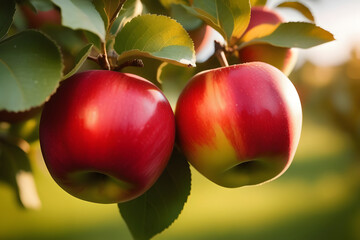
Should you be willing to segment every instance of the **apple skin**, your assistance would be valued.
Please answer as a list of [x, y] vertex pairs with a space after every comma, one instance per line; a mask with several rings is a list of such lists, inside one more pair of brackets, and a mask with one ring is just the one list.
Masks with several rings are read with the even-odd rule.
[[[279, 47], [273, 46], [269, 44], [265, 43], [259, 44], [254, 44], [246, 46], [238, 51], [239, 59], [241, 63], [259, 61], [267, 63], [272, 65], [276, 67], [282, 71], [285, 75], [289, 75], [295, 66], [297, 60], [298, 54], [297, 49]], [[270, 24], [275, 25], [283, 22], [282, 17], [276, 12], [265, 7], [253, 7], [251, 10], [251, 18], [247, 29], [244, 34], [245, 34], [255, 27], [262, 24]]]
[[272, 65], [276, 67], [283, 72], [287, 76], [291, 73], [295, 66], [297, 59], [298, 53], [296, 49], [286, 48], [273, 46], [269, 44], [263, 43], [265, 44], [259, 44], [249, 45], [243, 48], [239, 52], [239, 58], [241, 62], [254, 62], [259, 61], [267, 63]]
[[56, 92], [45, 105], [40, 122], [40, 141], [43, 157], [50, 173], [59, 186], [72, 195], [83, 200], [100, 203], [114, 203], [123, 202], [135, 198], [143, 193], [152, 186], [161, 174], [168, 162], [173, 148], [175, 136], [175, 121], [174, 114], [169, 103], [163, 94], [154, 84], [136, 75], [102, 70], [94, 70], [76, 74], [63, 82]]
[[193, 41], [196, 54], [197, 53], [198, 53], [204, 49], [210, 42], [211, 41], [212, 29], [211, 27], [205, 24], [202, 24], [201, 26], [193, 30], [189, 31], [189, 35]]
[[268, 64], [260, 62], [253, 62], [205, 71], [194, 76], [185, 87], [178, 100], [175, 115], [177, 127], [177, 139], [189, 162], [203, 175], [218, 185], [231, 188], [258, 184], [272, 180], [281, 175], [290, 165], [294, 156], [300, 137], [302, 122], [302, 112], [300, 100], [295, 88], [288, 78], [276, 68]]
[[35, 12], [30, 9], [30, 7], [24, 5], [20, 7], [20, 8], [26, 21], [29, 28], [31, 28], [38, 29], [47, 24], [57, 25], [61, 25], [61, 15], [59, 10], [57, 9], [53, 9], [45, 11], [41, 11]]

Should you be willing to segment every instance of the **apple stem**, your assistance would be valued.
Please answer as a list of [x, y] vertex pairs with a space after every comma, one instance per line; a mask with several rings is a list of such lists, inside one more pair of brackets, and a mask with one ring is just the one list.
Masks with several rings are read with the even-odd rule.
[[92, 61], [98, 64], [99, 64], [98, 57], [96, 57], [89, 55], [87, 58], [87, 59]]
[[228, 62], [225, 55], [224, 48], [221, 44], [220, 42], [216, 41], [214, 41], [215, 47], [215, 54], [222, 67], [226, 67], [229, 66]]
[[99, 61], [101, 65], [104, 69], [109, 70], [111, 69], [107, 54], [106, 44], [103, 41], [101, 44], [102, 49], [102, 53], [103, 53], [99, 59]]
[[107, 70], [111, 70], [108, 68], [107, 67], [107, 66], [105, 58], [103, 54], [100, 54], [96, 57], [92, 56], [88, 56], [87, 59], [92, 61], [96, 63], [102, 68]]

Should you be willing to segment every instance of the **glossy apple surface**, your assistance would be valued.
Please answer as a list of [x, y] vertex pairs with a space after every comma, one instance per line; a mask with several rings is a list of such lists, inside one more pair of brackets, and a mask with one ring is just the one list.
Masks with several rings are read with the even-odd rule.
[[60, 25], [61, 23], [61, 15], [59, 10], [55, 9], [50, 9], [52, 10], [34, 12], [27, 6], [22, 5], [20, 8], [26, 21], [29, 28], [33, 28], [38, 29], [47, 24]]
[[40, 122], [40, 143], [44, 159], [50, 173], [56, 182], [66, 191], [74, 196], [84, 200], [102, 203], [115, 203], [130, 200], [140, 195], [150, 188], [160, 175], [165, 167], [172, 152], [175, 134], [175, 121], [173, 112], [166, 98], [157, 87], [150, 82], [135, 75], [115, 72], [98, 70], [79, 73], [64, 81], [56, 92], [45, 105]]
[[199, 73], [192, 78], [179, 97], [175, 113], [177, 128], [177, 135], [180, 145], [188, 160], [199, 172], [212, 181], [224, 187], [237, 187], [262, 183], [273, 179], [281, 175], [289, 166], [294, 156], [299, 141], [302, 123], [302, 115], [301, 104], [295, 88], [288, 78], [276, 68], [268, 64], [260, 62], [253, 62], [215, 69]]
[[195, 51], [197, 53], [203, 50], [208, 44], [213, 44], [209, 42], [211, 41], [211, 38], [212, 32], [212, 28], [209, 26], [205, 24], [203, 24], [198, 28], [191, 31], [189, 31], [189, 34], [192, 40], [193, 40]]
[[[271, 64], [281, 70], [285, 75], [289, 75], [295, 66], [298, 54], [296, 49], [277, 47], [269, 44], [264, 43], [258, 44], [249, 45], [243, 48], [238, 51], [240, 63], [259, 61]], [[275, 25], [283, 22], [283, 18], [276, 12], [265, 7], [253, 7], [251, 10], [251, 18], [247, 29], [244, 34], [245, 34], [255, 27], [264, 24], [270, 24]]]

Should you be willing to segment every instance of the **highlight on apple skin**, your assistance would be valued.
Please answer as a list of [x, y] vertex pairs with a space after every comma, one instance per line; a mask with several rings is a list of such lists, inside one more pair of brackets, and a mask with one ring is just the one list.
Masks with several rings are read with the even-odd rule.
[[162, 93], [154, 84], [136, 75], [102, 70], [94, 70], [76, 74], [63, 82], [56, 92], [45, 105], [42, 114], [40, 124], [40, 143], [43, 156], [49, 172], [58, 185], [75, 197], [92, 202], [103, 203], [114, 203], [123, 202], [135, 198], [143, 193], [153, 185], [168, 163], [174, 145], [175, 133], [175, 118], [169, 103]]
[[210, 43], [211, 39], [212, 32], [212, 28], [209, 26], [205, 24], [202, 24], [201, 26], [193, 30], [189, 31], [189, 35], [191, 39], [192, 39], [194, 44], [195, 52], [198, 53], [204, 49], [208, 44], [212, 44], [214, 43]]
[[203, 175], [218, 185], [231, 188], [259, 184], [276, 178], [286, 171], [293, 159], [300, 137], [302, 122], [302, 113], [300, 100], [295, 88], [288, 78], [276, 68], [268, 64], [260, 62], [253, 62], [205, 71], [195, 75], [184, 89], [179, 98], [177, 103], [175, 115], [177, 127], [177, 137], [180, 145], [189, 162]]
[[[240, 63], [259, 61], [267, 63], [272, 65], [276, 67], [282, 71], [285, 75], [289, 75], [295, 66], [298, 57], [298, 53], [297, 49], [290, 48], [286, 48], [274, 46], [266, 43], [258, 43], [256, 44], [248, 45], [238, 51]], [[251, 18], [247, 29], [244, 34], [245, 34], [255, 27], [264, 24], [270, 24], [274, 25], [284, 22], [283, 18], [279, 14], [272, 10], [265, 7], [260, 7], [256, 6], [251, 8]]]

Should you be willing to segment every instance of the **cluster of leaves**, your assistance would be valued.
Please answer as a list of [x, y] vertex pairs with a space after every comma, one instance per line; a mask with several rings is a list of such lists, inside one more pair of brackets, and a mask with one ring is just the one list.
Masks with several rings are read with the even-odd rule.
[[[241, 1], [237, 0], [102, 0], [31, 0], [24, 1], [3, 0], [0, 10], [0, 109], [13, 112], [24, 111], [41, 106], [56, 90], [61, 81], [81, 70], [99, 67], [110, 70], [134, 72], [158, 84], [167, 96], [176, 96], [169, 101], [176, 102], [176, 97], [191, 76], [202, 70], [218, 67], [220, 65], [213, 56], [207, 61], [197, 65], [193, 43], [187, 32], [200, 26], [204, 22], [220, 33], [224, 40], [224, 49], [232, 50], [260, 42], [282, 47], [291, 47], [308, 48], [333, 40], [332, 35], [314, 24], [314, 19], [310, 11], [302, 4], [295, 2], [284, 2], [277, 7], [291, 7], [301, 12], [310, 21], [284, 23], [274, 26], [258, 26], [244, 35], [250, 20], [251, 6], [266, 5], [266, 0]], [[169, 226], [180, 214], [190, 193], [191, 178], [189, 166], [179, 150], [175, 148], [172, 159], [164, 173], [153, 187], [141, 197], [127, 203], [119, 204], [120, 211], [135, 239], [149, 239]], [[29, 188], [29, 184], [23, 184], [19, 177], [22, 172], [31, 174], [25, 143], [36, 140], [38, 117], [30, 121], [13, 124], [0, 124], [0, 177], [13, 185], [17, 191], [22, 204], [27, 207], [34, 207], [39, 205], [38, 199], [28, 204], [22, 192]], [[56, 8], [61, 12], [62, 25], [46, 25], [39, 30], [28, 29], [22, 18], [20, 7], [26, 5], [36, 12]], [[134, 59], [140, 59], [144, 62], [145, 67], [138, 69], [126, 66], [134, 65]], [[31, 186], [32, 191], [31, 196], [37, 195], [35, 188]], [[91, 61], [95, 61], [98, 65], [90, 65]]]

